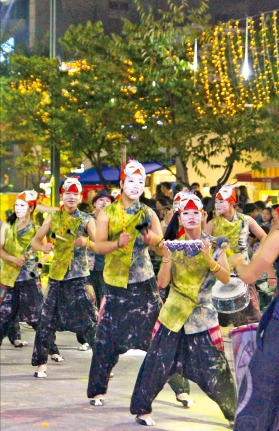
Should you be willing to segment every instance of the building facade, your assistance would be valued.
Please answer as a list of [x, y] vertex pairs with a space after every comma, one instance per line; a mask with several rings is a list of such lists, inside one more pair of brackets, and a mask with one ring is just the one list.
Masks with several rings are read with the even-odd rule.
[[[56, 39], [62, 36], [71, 24], [76, 25], [85, 23], [89, 20], [93, 22], [102, 21], [106, 33], [120, 33], [122, 25], [122, 18], [126, 18], [135, 23], [138, 19], [138, 14], [133, 0], [15, 0], [0, 0], [1, 12], [2, 31], [6, 29], [15, 29], [15, 37], [17, 43], [24, 43], [28, 48], [32, 48], [40, 43], [44, 44], [49, 35], [51, 23], [50, 12], [51, 6], [55, 5], [56, 9]], [[254, 16], [259, 14], [277, 9], [279, 5], [278, 0], [209, 0], [209, 11], [212, 23], [220, 21], [225, 22], [232, 18], [245, 20], [245, 16]], [[141, 3], [146, 6], [152, 6], [155, 12], [159, 9], [164, 9], [167, 4], [167, 0], [141, 0]], [[200, 4], [200, 0], [189, 0], [189, 7]]]

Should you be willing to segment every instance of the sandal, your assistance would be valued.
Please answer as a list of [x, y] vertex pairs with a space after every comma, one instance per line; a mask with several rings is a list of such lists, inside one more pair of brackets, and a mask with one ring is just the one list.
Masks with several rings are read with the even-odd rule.
[[52, 356], [51, 354], [51, 360], [55, 361], [56, 362], [61, 362], [65, 361], [64, 357], [60, 356], [62, 355], [57, 354], [53, 354]]
[[34, 377], [39, 378], [46, 378], [47, 376], [46, 370], [47, 368], [46, 364], [44, 364], [39, 366], [38, 365], [36, 372], [34, 373]]
[[28, 345], [28, 342], [27, 341], [23, 341], [19, 339], [15, 340], [14, 340], [13, 344], [15, 348], [21, 348]]
[[195, 403], [193, 399], [186, 393], [179, 393], [181, 394], [176, 394], [176, 399], [177, 401], [182, 403], [184, 407], [188, 408], [192, 407]]
[[90, 404], [93, 406], [103, 406], [105, 402], [105, 399], [100, 397], [99, 398], [95, 398], [90, 400]]
[[144, 415], [145, 417], [137, 415], [135, 420], [136, 420], [137, 423], [141, 425], [148, 426], [154, 426], [155, 424], [155, 423], [151, 417], [152, 416], [146, 415]]

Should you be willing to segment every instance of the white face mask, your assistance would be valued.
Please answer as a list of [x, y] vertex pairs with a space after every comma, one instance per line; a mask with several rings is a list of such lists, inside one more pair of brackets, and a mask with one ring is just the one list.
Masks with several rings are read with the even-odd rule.
[[81, 202], [82, 198], [82, 197], [79, 193], [69, 192], [64, 192], [62, 196], [62, 200], [65, 206], [71, 209], [76, 208], [79, 203]]
[[101, 209], [111, 204], [111, 202], [110, 198], [103, 196], [105, 197], [102, 197], [98, 198], [94, 205], [96, 209]]
[[125, 178], [123, 186], [123, 190], [127, 197], [128, 197], [132, 200], [136, 200], [137, 199], [141, 196], [144, 191], [145, 181], [142, 175], [140, 174], [133, 174], [130, 176]]
[[215, 200], [215, 204], [216, 214], [217, 216], [225, 213], [229, 207], [229, 203], [225, 200], [221, 200], [217, 199]]
[[25, 218], [26, 215], [29, 208], [29, 207], [28, 203], [20, 199], [17, 199], [15, 203], [15, 208], [14, 206], [16, 216], [20, 219]]
[[193, 209], [188, 209], [190, 210], [186, 210], [181, 213], [180, 216], [182, 226], [186, 229], [194, 229], [201, 226], [202, 215], [201, 211]]

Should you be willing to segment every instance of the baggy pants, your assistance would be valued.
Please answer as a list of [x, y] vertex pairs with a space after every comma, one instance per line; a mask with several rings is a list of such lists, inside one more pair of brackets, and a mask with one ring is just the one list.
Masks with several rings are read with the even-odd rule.
[[130, 410], [132, 414], [142, 415], [151, 413], [152, 409], [152, 402], [163, 388], [169, 377], [177, 372], [197, 383], [202, 390], [214, 401], [218, 404], [224, 415], [229, 420], [233, 420], [236, 406], [236, 394], [232, 375], [227, 361], [224, 352], [220, 350], [213, 344], [208, 331], [187, 335], [183, 328], [177, 333], [171, 331], [161, 324], [152, 342], [140, 369], [132, 397]]

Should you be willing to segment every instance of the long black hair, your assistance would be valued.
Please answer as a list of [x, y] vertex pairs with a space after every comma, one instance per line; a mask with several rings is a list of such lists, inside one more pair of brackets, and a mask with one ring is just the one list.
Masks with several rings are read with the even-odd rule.
[[[15, 211], [11, 213], [7, 218], [7, 223], [8, 223], [12, 226], [15, 222], [18, 217], [16, 215]], [[33, 208], [33, 210], [30, 215], [30, 217], [33, 213], [36, 207], [37, 206], [29, 206], [29, 207]]]
[[178, 215], [178, 211], [177, 211], [175, 212], [174, 212], [173, 216], [166, 230], [164, 237], [165, 240], [174, 240], [177, 238], [177, 234], [179, 229], [179, 222]]

